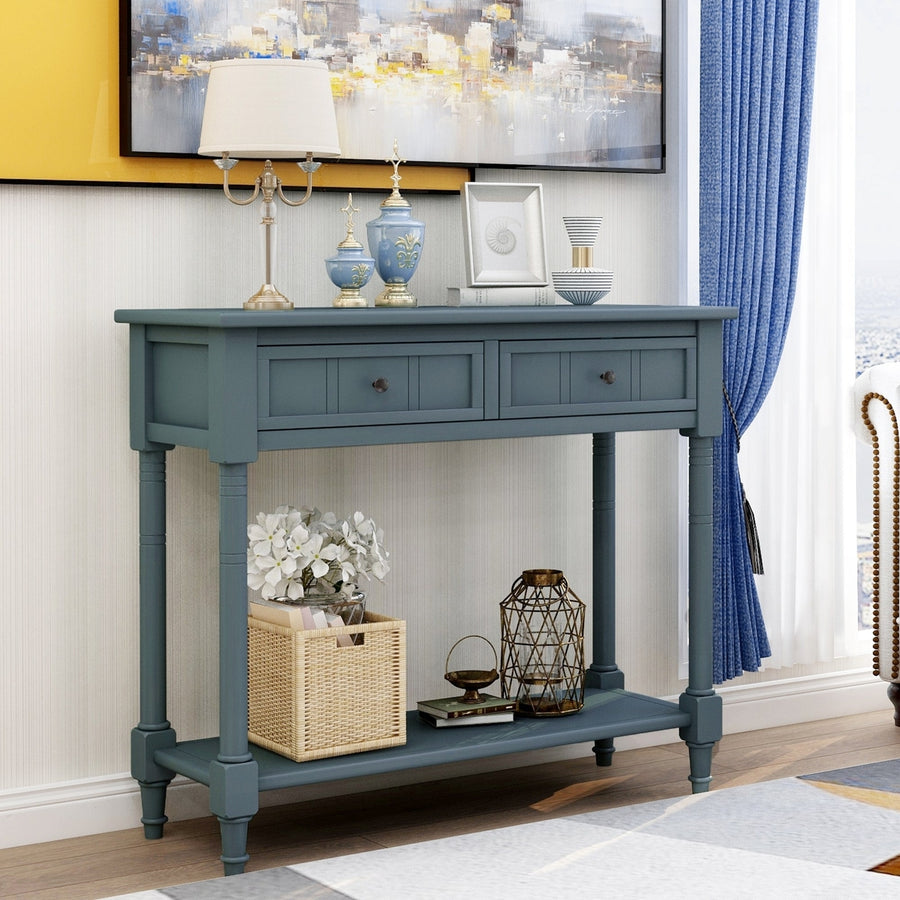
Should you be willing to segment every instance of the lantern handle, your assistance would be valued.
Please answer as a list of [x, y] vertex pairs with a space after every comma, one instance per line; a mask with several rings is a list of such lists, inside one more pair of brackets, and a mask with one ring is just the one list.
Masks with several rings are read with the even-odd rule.
[[494, 656], [494, 669], [497, 669], [499, 661], [496, 649], [491, 641], [482, 635], [476, 634], [472, 634], [462, 637], [453, 644], [448, 653], [445, 663], [445, 673], [449, 673], [449, 663], [453, 650], [462, 642], [470, 638], [478, 638], [486, 642], [490, 646]]

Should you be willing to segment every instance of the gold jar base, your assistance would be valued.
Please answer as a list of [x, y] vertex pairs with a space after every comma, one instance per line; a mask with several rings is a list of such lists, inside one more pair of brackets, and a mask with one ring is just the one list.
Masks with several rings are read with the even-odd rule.
[[417, 298], [409, 292], [407, 284], [403, 283], [401, 284], [386, 284], [384, 290], [376, 297], [374, 302], [376, 307], [417, 307]]
[[367, 307], [368, 303], [366, 299], [360, 295], [360, 288], [348, 288], [346, 287], [341, 289], [341, 293], [332, 301], [332, 307], [337, 308], [360, 308]]

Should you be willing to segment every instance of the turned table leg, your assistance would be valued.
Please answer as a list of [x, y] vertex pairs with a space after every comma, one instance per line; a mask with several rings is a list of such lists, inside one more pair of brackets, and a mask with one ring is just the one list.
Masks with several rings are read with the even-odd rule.
[[210, 810], [219, 818], [222, 841], [222, 859], [225, 875], [241, 874], [249, 857], [246, 851], [248, 823], [258, 809], [258, 766], [248, 747], [248, 722], [246, 557], [247, 499], [247, 464], [223, 464], [219, 464], [219, 574], [220, 732], [218, 757], [210, 766]]
[[[593, 492], [592, 535], [593, 556], [592, 565], [593, 612], [592, 639], [594, 659], [586, 673], [586, 686], [609, 690], [624, 689], [624, 675], [616, 663], [616, 602], [615, 535], [616, 531], [615, 510], [615, 433], [598, 433], [593, 436], [592, 488]], [[613, 738], [596, 740], [592, 748], [598, 766], [610, 766], [615, 749]]]
[[165, 808], [166, 790], [175, 773], [155, 763], [156, 750], [175, 746], [175, 733], [166, 717], [166, 460], [165, 450], [140, 451], [140, 493], [139, 497], [140, 539], [139, 573], [140, 585], [139, 613], [140, 619], [140, 720], [131, 735], [131, 774], [140, 784], [142, 804], [142, 820], [146, 839], [161, 839], [166, 821]]
[[680, 735], [689, 748], [691, 768], [690, 778], [693, 794], [708, 791], [711, 778], [712, 750], [722, 735], [722, 700], [713, 690], [712, 627], [713, 593], [712, 586], [713, 508], [713, 438], [690, 437], [689, 449], [689, 686], [679, 699], [679, 708], [691, 714], [691, 724], [680, 729]]

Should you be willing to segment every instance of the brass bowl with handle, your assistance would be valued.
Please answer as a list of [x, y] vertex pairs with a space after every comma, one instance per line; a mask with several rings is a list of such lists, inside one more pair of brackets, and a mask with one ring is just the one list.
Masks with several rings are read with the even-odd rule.
[[[484, 698], [478, 691], [487, 687], [499, 678], [497, 652], [493, 644], [485, 637], [475, 634], [471, 634], [459, 639], [450, 649], [445, 664], [445, 679], [456, 687], [465, 691], [464, 697], [460, 698], [460, 702], [471, 704], [483, 702]], [[494, 655], [494, 668], [490, 670], [484, 670], [472, 669], [448, 671], [450, 658], [455, 648], [463, 641], [470, 638], [478, 638], [488, 643]]]

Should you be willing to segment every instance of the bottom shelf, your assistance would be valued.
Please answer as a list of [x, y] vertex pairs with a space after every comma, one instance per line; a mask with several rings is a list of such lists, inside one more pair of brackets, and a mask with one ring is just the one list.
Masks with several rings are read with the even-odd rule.
[[[422, 722], [415, 711], [407, 713], [407, 743], [403, 746], [299, 763], [254, 745], [250, 749], [259, 767], [259, 790], [263, 791], [512, 753], [682, 727], [690, 724], [690, 715], [680, 710], [678, 704], [620, 690], [590, 690], [585, 691], [585, 706], [581, 712], [567, 717], [538, 719], [521, 717], [510, 723], [437, 729]], [[209, 785], [209, 765], [218, 754], [218, 737], [178, 743], [175, 747], [157, 751], [154, 758], [158, 764], [200, 783]]]

